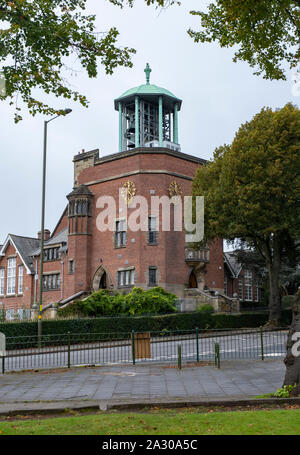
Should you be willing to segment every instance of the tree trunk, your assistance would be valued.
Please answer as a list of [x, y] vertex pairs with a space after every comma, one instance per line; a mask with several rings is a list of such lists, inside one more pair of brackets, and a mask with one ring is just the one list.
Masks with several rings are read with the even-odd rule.
[[266, 326], [271, 328], [280, 326], [281, 310], [281, 300], [279, 283], [280, 263], [281, 259], [281, 255], [280, 244], [279, 239], [274, 236], [272, 240], [272, 248], [270, 247], [270, 243], [269, 241], [264, 244], [263, 247], [267, 267], [269, 275], [269, 286], [270, 290], [269, 303], [269, 320]]
[[270, 267], [269, 272], [269, 286], [270, 290], [269, 301], [269, 318], [268, 325], [279, 326], [281, 317], [281, 298], [279, 284], [279, 268], [275, 267]]
[[[288, 334], [287, 347], [287, 353], [284, 361], [286, 368], [286, 372], [284, 381], [284, 385], [297, 385], [296, 389], [293, 390], [292, 395], [296, 395], [296, 396], [300, 394], [300, 346], [296, 347], [296, 342], [298, 346], [300, 342], [296, 340], [300, 340], [300, 296], [299, 291], [292, 308], [293, 314], [293, 318], [291, 326]], [[298, 332], [298, 337], [294, 334]], [[293, 335], [294, 335], [295, 339], [292, 339]]]

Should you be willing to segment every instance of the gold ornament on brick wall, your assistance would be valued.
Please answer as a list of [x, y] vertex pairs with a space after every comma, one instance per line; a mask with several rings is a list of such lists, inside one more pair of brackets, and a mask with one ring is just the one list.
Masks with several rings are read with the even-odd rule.
[[129, 204], [132, 199], [136, 194], [136, 187], [135, 183], [131, 181], [127, 181], [127, 182], [123, 184], [122, 191], [121, 189], [122, 196], [124, 199]]
[[171, 182], [169, 186], [169, 196], [173, 202], [175, 204], [179, 203], [181, 199], [182, 193], [182, 188], [180, 184], [175, 180]]

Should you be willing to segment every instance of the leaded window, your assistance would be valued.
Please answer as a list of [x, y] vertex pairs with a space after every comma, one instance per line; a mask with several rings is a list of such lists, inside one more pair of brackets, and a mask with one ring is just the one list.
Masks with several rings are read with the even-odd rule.
[[7, 295], [10, 295], [15, 294], [16, 290], [16, 258], [9, 258], [7, 264]]
[[116, 221], [115, 238], [115, 247], [118, 248], [126, 246], [126, 220], [118, 220]]

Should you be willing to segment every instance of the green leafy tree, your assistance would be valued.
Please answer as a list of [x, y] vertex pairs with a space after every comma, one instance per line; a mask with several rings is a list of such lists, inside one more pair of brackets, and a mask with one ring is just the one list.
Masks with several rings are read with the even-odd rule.
[[[280, 270], [279, 280], [281, 292], [281, 295], [294, 295], [297, 291], [300, 284], [300, 240], [298, 239], [295, 243], [295, 249], [292, 250], [293, 254], [289, 250], [289, 255], [287, 255], [288, 251], [283, 251]], [[247, 247], [247, 244], [237, 241], [235, 246], [236, 246], [234, 253], [237, 261], [245, 268], [253, 271], [259, 282], [262, 284], [266, 281], [266, 271], [265, 262], [260, 253], [253, 247], [250, 251]]]
[[[68, 69], [68, 57], [74, 54], [90, 78], [96, 78], [98, 71], [98, 59], [103, 66], [107, 74], [112, 74], [115, 68], [119, 66], [132, 67], [131, 57], [136, 50], [126, 47], [120, 48], [117, 44], [119, 32], [114, 26], [104, 33], [97, 33], [95, 23], [96, 16], [84, 14], [87, 0], [0, 0], [0, 70], [5, 80], [5, 93], [0, 92], [0, 99], [7, 99], [13, 105], [17, 94], [24, 101], [32, 115], [39, 113], [64, 115], [63, 111], [55, 108], [36, 98], [33, 94], [33, 90], [37, 88], [41, 89], [47, 94], [51, 93], [58, 97], [79, 101], [83, 106], [88, 107], [88, 100], [84, 95], [73, 89], [65, 77], [65, 73]], [[146, 4], [164, 7], [176, 2], [169, 0], [145, 0]], [[127, 5], [131, 8], [134, 4], [134, 0], [108, 0], [113, 4], [123, 7]], [[16, 106], [15, 121], [21, 120], [20, 107]]]
[[193, 182], [193, 194], [205, 196], [205, 235], [207, 239], [222, 237], [233, 241], [237, 238], [241, 239], [251, 248], [255, 248], [260, 254], [268, 271], [270, 295], [269, 302], [269, 323], [277, 325], [280, 319], [281, 309], [281, 302], [279, 286], [279, 277], [282, 260], [286, 255], [295, 256], [295, 242], [300, 236], [300, 110], [296, 107], [288, 103], [283, 109], [274, 111], [266, 107], [250, 121], [241, 126], [231, 145], [225, 145], [215, 150], [213, 160], [206, 166], [200, 167]]
[[265, 79], [286, 79], [283, 63], [287, 62], [291, 68], [297, 66], [300, 56], [299, 46], [300, 30], [300, 0], [217, 0], [209, 4], [207, 12], [199, 11], [191, 11], [191, 15], [200, 16], [201, 28], [200, 32], [189, 29], [188, 34], [197, 42], [209, 42], [218, 41], [221, 47], [237, 47], [234, 57], [235, 62], [239, 60], [248, 62], [251, 67], [256, 67], [255, 75], [264, 74]]

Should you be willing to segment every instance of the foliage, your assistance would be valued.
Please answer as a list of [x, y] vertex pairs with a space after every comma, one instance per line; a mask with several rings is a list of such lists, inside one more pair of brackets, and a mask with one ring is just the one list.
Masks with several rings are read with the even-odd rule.
[[281, 388], [277, 389], [277, 390], [273, 395], [274, 397], [281, 398], [289, 398], [292, 392], [296, 387], [298, 385], [294, 384], [296, 385], [286, 385]]
[[[98, 56], [107, 74], [112, 74], [114, 69], [118, 66], [132, 66], [130, 59], [134, 50], [126, 47], [122, 49], [117, 47], [118, 31], [114, 26], [107, 33], [97, 34], [95, 28], [95, 16], [83, 14], [86, 7], [86, 0], [17, 0], [10, 1], [0, 0], [0, 20], [3, 24], [0, 33], [1, 37], [0, 50], [0, 61], [3, 62], [2, 69], [6, 82], [6, 93], [4, 97], [13, 102], [13, 96], [19, 94], [27, 105], [32, 116], [38, 113], [64, 115], [62, 111], [54, 108], [33, 97], [32, 92], [33, 88], [40, 88], [49, 93], [69, 99], [78, 100], [83, 106], [87, 106], [88, 102], [85, 96], [72, 89], [64, 78], [63, 71], [67, 69], [67, 58], [72, 54], [76, 54], [78, 60], [91, 79], [97, 76], [97, 58]], [[15, 122], [22, 118], [19, 113], [20, 108], [16, 106]]]
[[214, 313], [214, 307], [213, 309], [212, 305], [208, 304], [204, 304], [200, 306], [197, 311], [199, 311], [201, 313], [207, 313], [209, 314]]
[[295, 296], [291, 295], [286, 295], [288, 296], [283, 296], [282, 301], [282, 307], [285, 308], [290, 309], [295, 301]]
[[295, 250], [295, 241], [300, 237], [300, 144], [300, 110], [296, 107], [288, 103], [284, 108], [274, 111], [269, 108], [264, 108], [250, 121], [241, 126], [231, 145], [225, 145], [216, 149], [213, 160], [206, 166], [200, 167], [193, 182], [193, 195], [205, 196], [205, 236], [209, 239], [216, 237], [225, 238], [233, 242], [238, 238], [242, 239], [249, 248], [255, 248], [260, 254], [269, 273], [270, 289], [270, 304], [274, 310], [271, 318], [278, 320], [280, 309], [279, 280], [280, 265], [283, 257], [293, 257]]
[[112, 295], [106, 290], [101, 290], [94, 293], [86, 299], [71, 304], [65, 309], [58, 310], [58, 315], [63, 317], [72, 314], [80, 314], [83, 316], [106, 316], [125, 315], [150, 314], [158, 314], [176, 312], [175, 303], [177, 297], [173, 294], [169, 293], [160, 287], [155, 287], [146, 291], [140, 288], [134, 287], [130, 293], [126, 294], [120, 294], [116, 292]]
[[291, 258], [284, 258], [281, 268], [280, 273], [280, 278], [281, 284], [285, 294], [295, 294], [300, 285], [300, 241], [298, 238], [295, 244], [294, 256]]
[[[96, 31], [96, 16], [85, 14], [87, 0], [0, 0], [0, 21], [3, 25], [0, 29], [0, 61], [6, 84], [6, 92], [0, 99], [8, 99], [14, 105], [14, 97], [20, 96], [28, 107], [30, 113], [34, 115], [39, 112], [45, 114], [65, 115], [63, 111], [55, 108], [34, 97], [33, 90], [40, 87], [46, 94], [51, 93], [58, 97], [79, 101], [83, 106], [88, 107], [88, 100], [84, 95], [73, 89], [65, 77], [64, 72], [75, 70], [68, 67], [68, 58], [74, 55], [90, 78], [95, 78], [98, 73], [98, 59], [103, 66], [106, 74], [112, 74], [115, 68], [121, 66], [132, 67], [131, 57], [136, 52], [133, 48], [121, 47], [117, 44], [119, 33], [115, 27], [111, 27], [108, 31], [100, 33]], [[170, 0], [145, 0], [146, 4], [161, 7], [168, 6], [178, 2]], [[127, 5], [132, 7], [135, 0], [108, 0], [113, 4], [120, 6]], [[16, 105], [15, 122], [22, 119], [20, 112], [21, 108]]]
[[199, 32], [189, 29], [188, 33], [195, 41], [204, 43], [218, 41], [221, 47], [237, 47], [233, 61], [245, 61], [256, 70], [254, 74], [258, 75], [263, 74], [265, 79], [286, 79], [283, 63], [287, 62], [291, 68], [297, 66], [300, 56], [299, 46], [300, 28], [300, 0], [217, 0], [208, 4], [208, 12], [191, 11], [192, 15], [199, 16], [202, 28]]
[[5, 320], [6, 313], [4, 305], [1, 305], [0, 308], [0, 322], [4, 322]]
[[[300, 284], [300, 239], [295, 239], [295, 249], [289, 253], [294, 253], [289, 257], [287, 250], [283, 251], [279, 277], [280, 283], [281, 293], [285, 295], [291, 294], [295, 294]], [[253, 271], [261, 284], [265, 281], [267, 271], [265, 266], [265, 262], [257, 249], [253, 248], [251, 250], [247, 249], [247, 245], [242, 241], [237, 242], [238, 248], [233, 253], [237, 261], [243, 265], [246, 268]]]
[[[114, 333], [128, 333], [134, 330], [137, 332], [143, 332], [147, 331], [154, 332], [169, 333], [176, 330], [193, 330], [197, 328], [207, 330], [207, 329], [238, 328], [253, 328], [263, 326], [267, 321], [267, 317], [266, 313], [221, 314], [218, 313], [210, 314], [196, 312], [192, 313], [176, 313], [165, 315], [148, 316], [79, 318], [69, 319], [47, 320], [43, 321], [43, 335], [64, 335], [69, 332], [73, 334]], [[7, 337], [30, 336], [35, 338], [37, 334], [37, 322], [11, 322], [9, 323], [0, 323], [0, 332], [4, 333]], [[282, 310], [282, 325], [286, 326], [290, 324], [292, 315], [290, 310]]]

